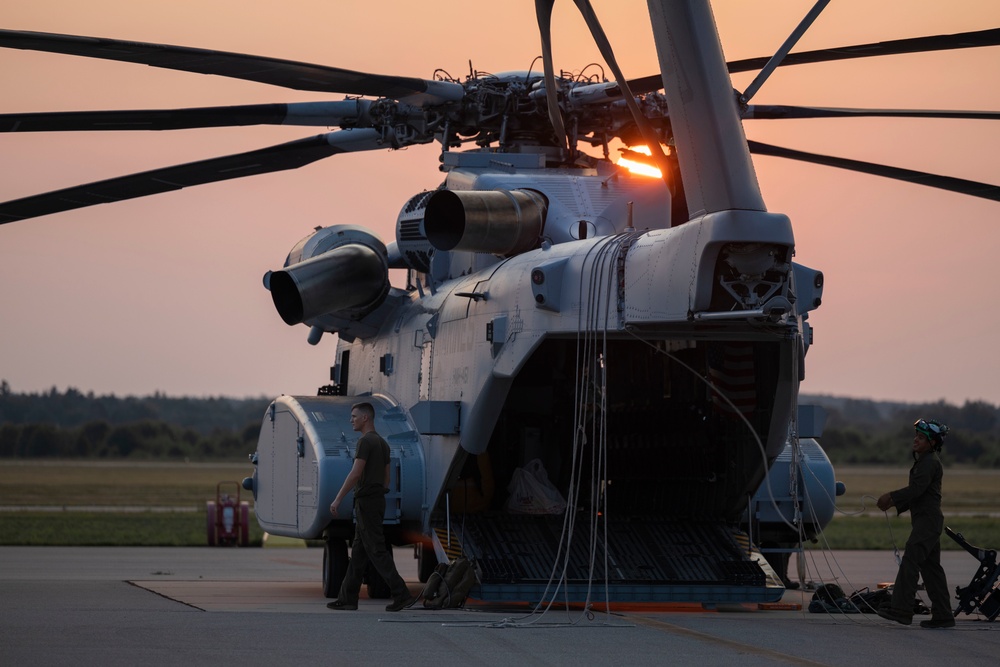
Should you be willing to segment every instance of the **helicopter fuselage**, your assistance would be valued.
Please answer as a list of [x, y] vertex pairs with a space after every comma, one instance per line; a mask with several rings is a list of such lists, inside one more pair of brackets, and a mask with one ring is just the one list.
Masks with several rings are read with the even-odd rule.
[[[391, 509], [386, 519], [429, 533], [435, 513], [443, 513], [468, 458], [488, 454], [499, 489], [532, 458], [541, 458], [563, 494], [570, 493], [570, 460], [601, 443], [580, 441], [574, 434], [600, 420], [613, 443], [602, 480], [609, 501], [621, 515], [735, 521], [787, 439], [801, 363], [809, 335], [804, 313], [819, 301], [812, 271], [792, 264], [793, 236], [786, 216], [750, 211], [726, 211], [669, 227], [669, 191], [662, 180], [613, 173], [503, 167], [504, 162], [531, 156], [470, 153], [465, 164], [491, 161], [491, 166], [463, 166], [460, 155], [440, 192], [533, 191], [547, 203], [539, 247], [507, 257], [469, 251], [411, 253], [424, 272], [409, 268], [407, 289], [390, 288], [383, 302], [341, 331], [335, 366], [335, 393], [359, 401], [373, 396], [407, 424], [420, 449], [421, 496]], [[413, 198], [401, 214], [393, 256], [420, 244], [419, 231], [431, 225], [421, 217], [433, 208], [426, 193]], [[315, 516], [289, 532], [298, 537], [317, 538], [331, 520], [323, 515], [345, 472], [339, 470], [319, 486]], [[502, 214], [489, 221], [510, 235], [518, 234], [516, 224]], [[333, 313], [305, 322], [314, 326], [337, 325], [344, 314]], [[486, 505], [502, 508], [500, 493]], [[281, 525], [263, 527], [281, 534]]]

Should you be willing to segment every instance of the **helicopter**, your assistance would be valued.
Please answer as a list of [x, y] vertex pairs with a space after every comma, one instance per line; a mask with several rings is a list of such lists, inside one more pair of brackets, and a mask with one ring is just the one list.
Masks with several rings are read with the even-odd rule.
[[[708, 525], [709, 542], [725, 545], [730, 525], [788, 438], [802, 362], [812, 334], [806, 318], [822, 299], [823, 274], [791, 262], [793, 243], [787, 218], [764, 213], [750, 187], [750, 200], [718, 211], [757, 211], [763, 215], [732, 214], [720, 226], [755, 228], [746, 238], [731, 230], [705, 244], [718, 246], [704, 269], [695, 262], [705, 202], [682, 185], [685, 148], [674, 130], [681, 115], [655, 80], [635, 79], [636, 95], [623, 93], [625, 80], [593, 80], [526, 72], [424, 81], [363, 74], [361, 87], [346, 88], [356, 73], [333, 73], [337, 92], [362, 96], [322, 106], [319, 124], [345, 128], [279, 149], [307, 157], [440, 142], [446, 187], [416, 194], [402, 207], [395, 244], [387, 244], [351, 224], [322, 228], [293, 248], [284, 267], [265, 278], [281, 318], [288, 324], [306, 323], [313, 343], [330, 331], [340, 334], [332, 385], [324, 397], [278, 399], [265, 417], [253, 489], [272, 503], [257, 502], [258, 518], [274, 532], [306, 537], [327, 534], [327, 589], [343, 563], [345, 529], [302, 507], [322, 508], [326, 470], [349, 459], [347, 441], [335, 425], [353, 400], [370, 394], [386, 416], [379, 426], [396, 449], [394, 525], [437, 535], [450, 518], [449, 499], [474, 458], [487, 453], [500, 489], [530, 451], [540, 452], [563, 490], [581, 492], [567, 445], [586, 424], [603, 439], [639, 428], [610, 446], [623, 451], [655, 448], [653, 415], [668, 415], [673, 437], [691, 446], [678, 471], [665, 476], [666, 460], [656, 459], [655, 472], [629, 467], [626, 453], [610, 457], [608, 470], [589, 464], [600, 480], [583, 491], [623, 515], [657, 517], [640, 525], [692, 537]], [[581, 141], [607, 152], [607, 136], [617, 136], [632, 145], [650, 132], [660, 146], [676, 145], [658, 161], [668, 177], [642, 180], [576, 150]], [[750, 349], [754, 371], [749, 423], [728, 420], [739, 410], [707, 377], [719, 377], [740, 346]], [[8, 221], [66, 210], [97, 193], [91, 188], [0, 205]], [[753, 565], [722, 547], [723, 582], [753, 599], [762, 583]], [[475, 518], [459, 542], [481, 552], [489, 539], [532, 527], [528, 521], [507, 525]], [[132, 123], [150, 113], [130, 115], [18, 114], [15, 123]], [[12, 44], [89, 56], [83, 39], [6, 33]], [[115, 182], [133, 195], [177, 187], [176, 173], [158, 172], [152, 177]], [[685, 303], [654, 304], [647, 295], [687, 281]], [[495, 567], [493, 585], [511, 578], [511, 559], [484, 552], [480, 560]], [[311, 478], [312, 500], [274, 493], [277, 481], [289, 488]], [[297, 458], [262, 474], [280, 443], [290, 444]], [[254, 170], [264, 152], [211, 165]], [[143, 45], [104, 42], [101, 57], [141, 50]], [[667, 238], [683, 238], [665, 265], [655, 258]], [[390, 268], [407, 271], [406, 285], [395, 288], [385, 276]], [[642, 594], [671, 600], [670, 586], [654, 586]], [[311, 281], [332, 271], [339, 289]], [[481, 224], [468, 239], [455, 220]], [[642, 541], [618, 524], [620, 543]], [[638, 117], [625, 110], [634, 99], [644, 110]], [[644, 488], [635, 482], [652, 480], [671, 488]], [[622, 580], [642, 579], [643, 564]], [[319, 105], [295, 108], [315, 116]], [[789, 113], [757, 106], [753, 113]], [[484, 594], [506, 594], [484, 583]], [[562, 102], [550, 94], [556, 87], [565, 92]], [[697, 595], [712, 595], [713, 586], [706, 584]], [[571, 121], [556, 133], [559, 117]]]

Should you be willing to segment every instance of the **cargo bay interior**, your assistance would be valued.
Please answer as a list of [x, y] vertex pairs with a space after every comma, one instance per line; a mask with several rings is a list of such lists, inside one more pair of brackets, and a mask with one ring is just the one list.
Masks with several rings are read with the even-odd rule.
[[[759, 444], [736, 412], [741, 412], [763, 441], [769, 430], [778, 373], [778, 343], [757, 341], [664, 341], [651, 345], [632, 337], [579, 344], [576, 338], [544, 340], [513, 382], [485, 454], [466, 456], [460, 477], [449, 493], [452, 530], [461, 536], [464, 552], [477, 558], [483, 570], [484, 583], [547, 580], [557, 553], [567, 554], [571, 565], [566, 580], [603, 578], [603, 565], [593, 566], [592, 553], [607, 544], [612, 553], [609, 579], [619, 581], [709, 581], [715, 576], [731, 583], [760, 578], [730, 535], [719, 541], [718, 535], [727, 534], [765, 470]], [[574, 544], [565, 544], [567, 529], [562, 516], [511, 512], [509, 487], [517, 469], [540, 459], [546, 475], [565, 500], [578, 509]], [[598, 511], [607, 522], [592, 520]]]

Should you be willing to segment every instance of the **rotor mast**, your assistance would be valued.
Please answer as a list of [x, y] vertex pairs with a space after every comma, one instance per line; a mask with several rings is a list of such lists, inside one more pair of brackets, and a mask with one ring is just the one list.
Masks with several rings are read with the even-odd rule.
[[714, 19], [708, 0], [648, 0], [651, 23], [657, 50], [681, 174], [691, 218], [714, 212], [734, 209], [766, 211], [755, 173]]

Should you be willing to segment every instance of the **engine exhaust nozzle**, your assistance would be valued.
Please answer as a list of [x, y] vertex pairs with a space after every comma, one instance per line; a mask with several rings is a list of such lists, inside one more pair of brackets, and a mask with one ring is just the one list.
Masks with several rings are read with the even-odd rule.
[[538, 247], [546, 216], [547, 202], [542, 194], [529, 190], [460, 191], [439, 190], [428, 200], [424, 216], [424, 226], [426, 237], [433, 247], [442, 251], [460, 250], [487, 253], [508, 257]]
[[271, 273], [269, 286], [273, 302], [283, 321], [292, 326], [325, 314], [358, 309], [368, 311], [378, 306], [389, 291], [387, 260], [371, 247], [356, 242], [339, 246], [319, 255]]

